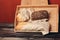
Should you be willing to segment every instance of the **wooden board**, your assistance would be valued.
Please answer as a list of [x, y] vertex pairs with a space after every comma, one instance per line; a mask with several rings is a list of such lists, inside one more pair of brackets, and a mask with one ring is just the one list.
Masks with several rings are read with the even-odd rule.
[[50, 16], [49, 23], [51, 24], [51, 28], [50, 32], [58, 32], [58, 23], [59, 21], [58, 16], [59, 18], [58, 14], [59, 16], [58, 11], [58, 5], [53, 5], [41, 6], [22, 6], [18, 5], [16, 11], [15, 17], [14, 28], [15, 26], [14, 31], [17, 32], [22, 32], [18, 29], [20, 29], [20, 27], [16, 27], [17, 22], [16, 18], [19, 8], [35, 8], [36, 12], [38, 10], [47, 10], [49, 12]]
[[39, 5], [37, 6], [44, 5], [48, 5], [48, 0], [21, 0], [21, 5], [31, 5], [36, 6]]

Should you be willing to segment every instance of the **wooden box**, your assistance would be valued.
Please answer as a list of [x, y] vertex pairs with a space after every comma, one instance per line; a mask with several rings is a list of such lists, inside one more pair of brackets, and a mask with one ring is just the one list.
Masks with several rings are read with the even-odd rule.
[[[58, 28], [59, 18], [58, 14], [59, 15], [58, 9], [58, 5], [52, 5], [40, 6], [22, 6], [18, 5], [16, 9], [15, 17], [14, 26], [14, 31], [17, 32], [22, 32], [24, 31], [20, 31], [20, 27], [17, 27], [17, 25], [19, 22], [15, 19], [17, 19], [16, 15], [17, 16], [19, 9], [20, 8], [34, 8], [36, 11], [41, 10], [47, 10], [49, 13], [50, 17], [49, 22], [51, 25], [50, 32], [58, 32]], [[21, 25], [20, 24], [20, 26], [21, 26]]]

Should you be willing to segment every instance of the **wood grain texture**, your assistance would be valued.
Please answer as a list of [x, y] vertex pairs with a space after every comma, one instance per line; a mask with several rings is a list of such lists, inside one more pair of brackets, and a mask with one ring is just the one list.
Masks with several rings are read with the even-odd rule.
[[[51, 28], [50, 32], [58, 32], [58, 21], [59, 23], [58, 18], [58, 5], [54, 5], [42, 6], [19, 6], [18, 4], [17, 8], [34, 8], [36, 10], [34, 11], [43, 10], [47, 10], [49, 12], [50, 16], [49, 23], [51, 24]], [[14, 31], [19, 32], [20, 30], [16, 30]], [[16, 26], [16, 24], [14, 24], [16, 28], [17, 29], [18, 29]], [[15, 22], [17, 22], [16, 19], [15, 17]], [[19, 10], [15, 11], [17, 12]], [[16, 14], [17, 14], [18, 13], [16, 13]], [[15, 14], [15, 16], [16, 16], [16, 15]]]
[[37, 6], [44, 5], [48, 5], [48, 0], [22, 0], [21, 3], [21, 5], [30, 5]]

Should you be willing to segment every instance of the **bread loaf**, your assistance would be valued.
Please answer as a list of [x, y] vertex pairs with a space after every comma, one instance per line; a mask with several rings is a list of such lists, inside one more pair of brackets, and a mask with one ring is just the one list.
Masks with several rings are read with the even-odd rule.
[[31, 16], [32, 20], [36, 20], [43, 19], [49, 19], [49, 16], [48, 11], [44, 10], [39, 10], [41, 11], [37, 11], [33, 12]]

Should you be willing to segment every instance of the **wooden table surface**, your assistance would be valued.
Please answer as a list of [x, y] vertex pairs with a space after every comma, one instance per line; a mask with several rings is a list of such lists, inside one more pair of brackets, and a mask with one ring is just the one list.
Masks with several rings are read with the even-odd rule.
[[38, 32], [39, 33], [35, 32], [24, 32], [16, 33], [14, 32], [14, 28], [13, 24], [7, 24], [9, 23], [6, 24], [5, 22], [4, 24], [0, 24], [0, 37], [21, 37], [25, 38], [23, 37], [30, 38], [30, 37], [37, 38], [51, 38], [60, 37], [60, 33], [50, 33], [46, 35], [43, 36], [42, 34]]

